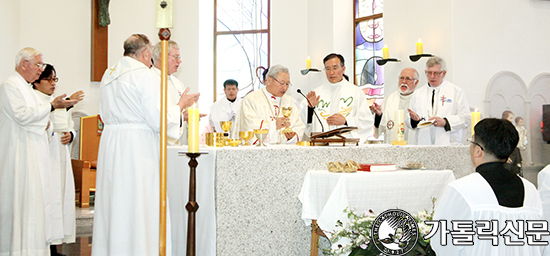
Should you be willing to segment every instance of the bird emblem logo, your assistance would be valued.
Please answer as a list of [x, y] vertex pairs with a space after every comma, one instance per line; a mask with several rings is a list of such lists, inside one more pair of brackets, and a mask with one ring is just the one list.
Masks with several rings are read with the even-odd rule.
[[384, 211], [375, 220], [372, 227], [372, 240], [377, 248], [385, 255], [403, 255], [411, 251], [414, 247], [416, 245], [419, 234], [419, 229], [414, 217], [407, 212], [399, 209], [392, 209]]

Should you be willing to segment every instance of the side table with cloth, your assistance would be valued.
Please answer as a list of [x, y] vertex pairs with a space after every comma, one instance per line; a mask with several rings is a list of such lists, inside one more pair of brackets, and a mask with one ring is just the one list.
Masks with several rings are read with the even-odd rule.
[[[188, 163], [190, 159], [186, 154], [188, 150], [187, 146], [169, 146], [167, 152], [167, 191], [171, 226], [167, 230], [171, 232], [172, 246], [172, 253], [168, 252], [167, 255], [182, 256], [186, 255], [187, 241], [188, 213], [185, 207], [189, 199], [189, 185], [190, 171]], [[201, 147], [199, 152], [207, 152], [196, 159], [198, 163], [196, 173], [196, 201], [199, 207], [196, 213], [196, 229], [195, 233], [196, 249], [196, 255], [216, 255], [216, 223], [215, 200], [214, 188], [215, 184], [216, 150]]]
[[[337, 220], [347, 223], [347, 214], [343, 212], [346, 207], [361, 213], [372, 209], [376, 215], [386, 210], [398, 208], [413, 214], [425, 210], [432, 211], [432, 197], [439, 198], [447, 185], [456, 178], [451, 170], [409, 170], [389, 172], [379, 172], [333, 173], [325, 171], [307, 171], [299, 198], [302, 203], [302, 218], [308, 226], [315, 219], [321, 230], [333, 232]], [[312, 254], [317, 253], [317, 248], [312, 247]], [[328, 238], [332, 235], [328, 232], [325, 232]], [[312, 245], [316, 245], [318, 241], [312, 241]], [[311, 239], [317, 239], [313, 234]]]

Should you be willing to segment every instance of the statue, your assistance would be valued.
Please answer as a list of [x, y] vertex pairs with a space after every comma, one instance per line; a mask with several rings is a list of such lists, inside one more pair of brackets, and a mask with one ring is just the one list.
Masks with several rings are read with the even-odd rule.
[[109, 25], [110, 24], [110, 20], [108, 8], [109, 2], [111, 0], [97, 0], [99, 5], [98, 22], [99, 25], [103, 27], [105, 27]]

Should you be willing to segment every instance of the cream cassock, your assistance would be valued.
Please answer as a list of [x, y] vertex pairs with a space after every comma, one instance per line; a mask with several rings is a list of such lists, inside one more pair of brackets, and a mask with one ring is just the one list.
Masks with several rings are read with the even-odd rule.
[[[270, 130], [264, 142], [271, 144], [293, 144], [302, 139], [305, 126], [300, 117], [299, 112], [292, 98], [286, 94], [281, 97], [276, 97], [269, 93], [264, 87], [249, 94], [242, 100], [235, 122], [235, 128], [232, 133], [233, 138], [238, 138], [240, 131], [252, 131], [261, 128]], [[277, 130], [276, 123], [272, 117], [283, 117], [281, 111], [282, 107], [292, 107], [293, 111], [290, 117], [291, 126], [289, 127], [297, 134], [290, 141], [279, 132], [283, 129]], [[272, 96], [276, 98], [274, 100]]]
[[[98, 157], [97, 177], [92, 252], [92, 256], [119, 255], [135, 256], [139, 255], [148, 256], [158, 254], [159, 236], [159, 210], [160, 112], [160, 78], [141, 62], [129, 57], [124, 57], [112, 68], [106, 70], [100, 85], [100, 114], [105, 126], [102, 134]], [[178, 106], [169, 106], [168, 115], [167, 136], [174, 138], [180, 138], [180, 111]], [[167, 233], [167, 251], [170, 252], [170, 229]]]
[[[357, 127], [359, 129], [351, 132], [350, 138], [359, 138], [361, 143], [365, 143], [368, 137], [373, 134], [374, 116], [370, 111], [366, 97], [362, 90], [344, 79], [342, 81], [335, 84], [327, 83], [315, 89], [316, 95], [320, 96], [320, 100], [315, 109], [317, 112], [323, 125], [321, 126], [318, 120], [314, 116], [311, 124], [308, 124], [305, 131], [307, 138], [313, 132], [321, 132], [323, 126], [325, 132], [337, 128], [345, 127], [346, 125], [337, 126], [333, 125], [329, 126], [325, 119], [336, 113], [340, 113], [346, 118], [347, 126]], [[302, 110], [302, 119], [307, 122], [307, 100], [301, 102]], [[349, 137], [345, 133], [344, 136]]]
[[[384, 133], [385, 133], [384, 138], [385, 143], [389, 143], [396, 139], [396, 130], [399, 124], [395, 123], [396, 110], [403, 110], [405, 115], [409, 106], [410, 100], [414, 94], [414, 93], [407, 95], [401, 95], [399, 90], [387, 96], [384, 100], [382, 107], [383, 114], [380, 123], [379, 128], [375, 128], [375, 136], [377, 137]], [[408, 144], [412, 145], [416, 144], [414, 134], [415, 131], [406, 126], [405, 127], [405, 139]]]
[[[57, 109], [50, 114], [51, 123], [48, 134], [51, 135], [49, 147], [50, 147], [51, 171], [49, 177], [52, 190], [50, 190], [52, 203], [55, 207], [53, 212], [52, 219], [53, 228], [57, 233], [56, 238], [51, 244], [74, 243], [76, 239], [75, 212], [75, 186], [70, 156], [69, 144], [63, 145], [60, 140], [63, 132], [72, 132], [75, 134], [73, 130], [74, 124], [68, 110], [64, 109]], [[46, 104], [53, 101], [53, 97], [45, 94], [37, 90], [34, 91], [42, 100]]]
[[[427, 120], [432, 117], [436, 117], [447, 118], [451, 129], [448, 133], [443, 127], [436, 127], [432, 125], [427, 127], [419, 128], [415, 129], [416, 141], [418, 145], [440, 145], [461, 144], [463, 129], [469, 126], [471, 121], [471, 117], [468, 104], [464, 93], [462, 89], [445, 80], [436, 88], [426, 85], [416, 90], [410, 102], [410, 109]], [[407, 112], [405, 120], [406, 125], [411, 129], [410, 116]], [[432, 92], [435, 88], [434, 107], [431, 106]]]
[[31, 86], [19, 73], [15, 72], [0, 86], [0, 225], [0, 255], [4, 256], [13, 255], [50, 255], [49, 244], [53, 239], [51, 218], [52, 206], [50, 199], [50, 186], [49, 182], [50, 160], [47, 126], [49, 121], [51, 105], [49, 103], [45, 104], [38, 98]]
[[[237, 97], [234, 102], [229, 101], [225, 96], [216, 102], [210, 107], [209, 122], [211, 126], [215, 128], [216, 132], [223, 132], [223, 131], [220, 125], [220, 121], [230, 121], [235, 122], [237, 112], [240, 106], [241, 98]], [[234, 130], [232, 125], [231, 133]]]

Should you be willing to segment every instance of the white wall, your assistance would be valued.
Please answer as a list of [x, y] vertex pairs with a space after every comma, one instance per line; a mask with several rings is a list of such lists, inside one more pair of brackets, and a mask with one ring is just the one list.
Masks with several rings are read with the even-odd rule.
[[19, 36], [18, 32], [19, 30], [19, 1], [0, 1], [0, 72], [0, 81], [2, 81], [14, 72], [15, 64], [15, 57], [16, 53], [19, 49], [18, 40]]

